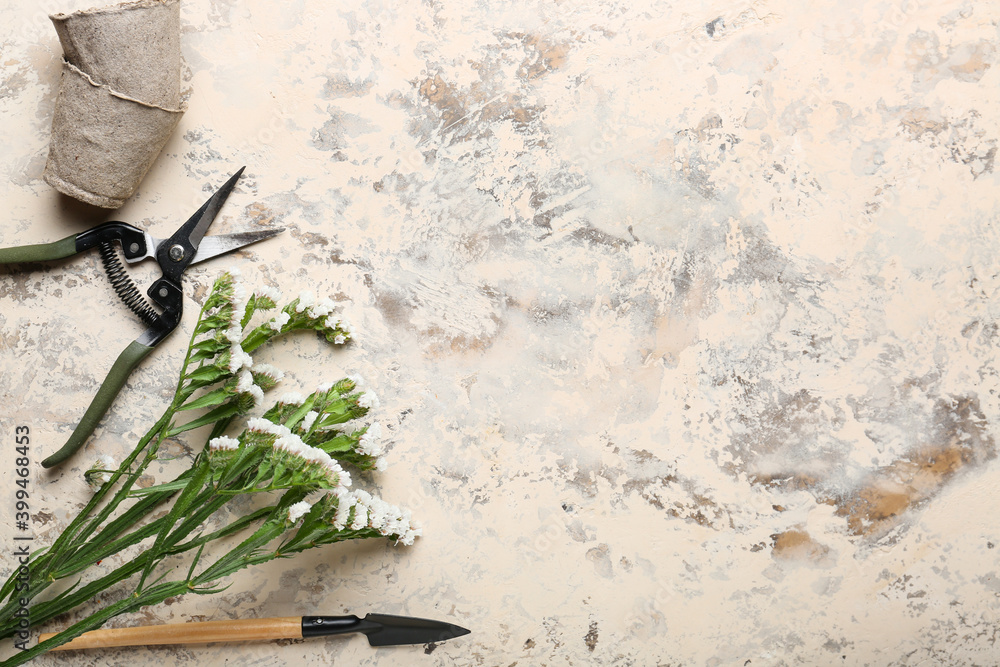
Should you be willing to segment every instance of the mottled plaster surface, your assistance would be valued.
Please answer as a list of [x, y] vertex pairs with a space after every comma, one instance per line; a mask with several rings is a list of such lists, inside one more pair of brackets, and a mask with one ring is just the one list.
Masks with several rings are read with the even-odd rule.
[[[202, 294], [219, 269], [235, 264], [251, 282], [333, 295], [359, 331], [356, 344], [330, 355], [310, 339], [297, 339], [272, 353], [291, 370], [288, 391], [348, 372], [361, 374], [378, 393], [390, 445], [389, 469], [363, 482], [416, 513], [426, 533], [411, 549], [369, 544], [331, 548], [234, 577], [229, 591], [211, 598], [179, 599], [116, 624], [374, 610], [437, 617], [470, 627], [472, 635], [439, 646], [372, 650], [363, 639], [79, 654], [41, 659], [38, 664], [703, 665], [987, 665], [999, 663], [1000, 533], [996, 424], [1000, 418], [998, 177], [994, 170], [1000, 115], [1000, 9], [972, 2], [466, 2], [188, 2], [182, 6], [183, 46], [194, 91], [187, 114], [135, 198], [111, 217], [169, 230], [236, 166], [248, 169], [216, 227], [220, 232], [278, 223], [289, 231], [278, 239], [190, 272], [188, 296]], [[0, 269], [0, 426], [8, 441], [15, 425], [30, 424], [40, 456], [62, 444], [118, 351], [140, 329], [106, 286], [96, 255], [16, 273]], [[86, 6], [71, 0], [34, 6], [6, 2], [0, 48], [4, 245], [53, 240], [107, 217], [60, 197], [40, 179], [60, 66], [58, 41], [43, 14]], [[187, 333], [180, 333], [136, 373], [87, 451], [120, 454], [130, 448], [167, 401]], [[78, 459], [52, 476], [38, 469], [36, 531], [50, 540], [86, 496]], [[194, 440], [175, 443], [176, 456], [190, 456]]]

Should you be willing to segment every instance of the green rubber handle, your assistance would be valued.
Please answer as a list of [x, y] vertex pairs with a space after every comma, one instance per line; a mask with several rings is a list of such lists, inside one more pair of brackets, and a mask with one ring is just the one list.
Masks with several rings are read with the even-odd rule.
[[34, 262], [61, 259], [77, 253], [76, 244], [77, 235], [74, 234], [58, 241], [48, 243], [0, 249], [0, 263], [11, 263]]
[[82, 419], [64, 446], [58, 451], [42, 461], [43, 468], [51, 468], [63, 462], [79, 449], [93, 432], [123, 386], [128, 377], [137, 364], [151, 352], [154, 348], [134, 340], [119, 356], [95, 396]]

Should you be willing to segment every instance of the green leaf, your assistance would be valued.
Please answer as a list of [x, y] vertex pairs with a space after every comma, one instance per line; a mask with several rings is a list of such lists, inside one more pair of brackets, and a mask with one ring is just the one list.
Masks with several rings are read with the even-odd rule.
[[[255, 470], [258, 477], [271, 469], [264, 462], [268, 449], [261, 447], [244, 446], [239, 449], [236, 456], [229, 463], [218, 478], [218, 488], [229, 487], [248, 470]], [[256, 479], [249, 484], [242, 484], [236, 485], [241, 488], [254, 485]]]
[[197, 552], [192, 560], [191, 564], [186, 577], [189, 582], [192, 578], [194, 570], [202, 555], [204, 548], [204, 542], [199, 547]]
[[230, 375], [228, 369], [222, 369], [214, 365], [209, 364], [201, 366], [195, 370], [187, 374], [186, 379], [196, 382], [211, 384], [226, 376]]
[[197, 399], [180, 407], [177, 411], [183, 411], [217, 406], [226, 401], [232, 394], [223, 387], [212, 391]]
[[301, 405], [295, 408], [294, 412], [286, 418], [284, 425], [290, 429], [293, 429], [305, 416], [308, 412], [312, 410], [316, 399], [314, 394], [305, 398], [305, 399]]
[[238, 405], [232, 403], [222, 405], [207, 413], [201, 417], [179, 426], [173, 428], [167, 433], [168, 437], [172, 436], [231, 417], [237, 414], [238, 410]]
[[256, 303], [257, 299], [256, 295], [252, 294], [248, 300], [247, 305], [241, 320], [241, 329], [244, 329], [247, 325], [252, 317], [256, 309]]
[[130, 497], [139, 497], [167, 491], [176, 491], [184, 488], [187, 484], [187, 479], [182, 479], [145, 488], [136, 489], [130, 492]]
[[196, 326], [195, 333], [199, 334], [218, 329], [227, 329], [230, 325], [230, 319], [224, 310], [217, 314], [203, 318]]
[[242, 347], [245, 352], [251, 353], [279, 333], [271, 328], [266, 322], [254, 328], [242, 341]]
[[183, 490], [176, 499], [153, 544], [147, 552], [145, 563], [138, 588], [142, 588], [143, 584], [157, 562], [168, 554], [161, 552], [160, 547], [167, 538], [173, 525], [178, 519], [187, 515], [189, 508], [210, 476], [211, 470], [206, 458], [200, 457], [196, 459], [194, 473]]
[[[357, 443], [357, 440], [347, 435], [338, 435], [325, 441], [317, 442], [308, 441], [308, 444], [321, 449], [331, 455], [335, 453], [351, 451]], [[325, 435], [320, 433], [319, 435]]]
[[230, 347], [229, 341], [214, 337], [199, 342], [191, 346], [191, 357], [190, 362], [199, 358], [210, 358]]

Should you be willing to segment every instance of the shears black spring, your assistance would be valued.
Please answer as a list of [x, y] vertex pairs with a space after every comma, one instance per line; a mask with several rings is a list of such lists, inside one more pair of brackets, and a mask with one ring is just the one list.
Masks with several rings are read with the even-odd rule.
[[122, 302], [148, 325], [154, 325], [159, 315], [149, 302], [142, 295], [127, 273], [112, 242], [105, 241], [99, 244], [98, 250], [105, 271], [112, 286]]

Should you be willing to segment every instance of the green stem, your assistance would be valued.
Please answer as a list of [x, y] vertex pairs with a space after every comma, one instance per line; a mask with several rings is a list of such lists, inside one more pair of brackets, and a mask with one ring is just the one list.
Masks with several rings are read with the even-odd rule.
[[[129, 495], [132, 487], [155, 457], [159, 448], [166, 436], [164, 431], [179, 408], [178, 398], [191, 357], [194, 340], [197, 335], [197, 325], [190, 340], [181, 368], [173, 400], [160, 418], [139, 442], [132, 452], [122, 463], [109, 482], [105, 483], [70, 525], [57, 539], [48, 551], [54, 555], [47, 561], [43, 570], [38, 573], [41, 579], [49, 579], [54, 570], [63, 568], [68, 556], [85, 547], [89, 538]], [[117, 481], [155, 438], [156, 442], [136, 469], [126, 477], [125, 481], [109, 502], [88, 524], [84, 526], [91, 512], [95, 510], [107, 494], [114, 488]], [[199, 313], [199, 320], [203, 317], [207, 306], [203, 306]], [[80, 546], [73, 547], [71, 540]]]
[[[94, 555], [107, 540], [116, 538], [129, 524], [134, 525], [141, 518], [140, 510], [130, 511], [104, 529], [111, 531], [101, 533], [104, 539], [89, 540], [94, 533], [128, 496], [135, 483], [155, 457], [158, 449], [164, 438], [164, 430], [180, 406], [179, 398], [185, 375], [191, 359], [194, 340], [197, 335], [197, 326], [190, 340], [172, 402], [154, 425], [141, 439], [112, 476], [108, 483], [104, 484], [50, 546], [32, 555], [32, 568], [28, 591], [33, 599], [57, 580], [53, 573], [60, 570], [76, 571], [86, 566], [88, 557]], [[18, 581], [15, 570], [0, 589], [0, 600], [9, 600], [0, 611], [0, 624], [7, 622], [20, 606], [14, 594]], [[125, 473], [155, 438], [156, 442], [136, 469]], [[125, 480], [101, 511], [95, 513], [123, 476]], [[143, 503], [143, 507], [151, 510], [157, 503]], [[204, 316], [207, 305], [200, 310], [199, 320]]]
[[[114, 571], [64, 597], [38, 604], [31, 608], [32, 625], [41, 625], [52, 619], [61, 615], [92, 598], [97, 594], [120, 582], [130, 578], [141, 570], [144, 564], [141, 558], [135, 558], [124, 564]], [[165, 555], [175, 555], [201, 547], [215, 540], [224, 538], [242, 531], [268, 515], [271, 508], [264, 508], [237, 520], [221, 529], [180, 544], [173, 545], [165, 551]], [[0, 632], [0, 638], [8, 636], [8, 628], [3, 628]]]
[[[69, 564], [52, 575], [57, 579], [62, 579], [82, 571], [93, 564], [118, 553], [131, 546], [136, 544], [161, 531], [168, 520], [167, 515], [112, 542], [107, 543], [101, 551], [90, 551], [78, 562]], [[228, 499], [220, 499], [219, 502], [207, 504], [195, 516], [203, 521], [220, 508]]]
[[[49, 548], [33, 555], [27, 595], [29, 600], [34, 598], [56, 581], [52, 574], [76, 555], [80, 549], [84, 548], [90, 535], [117, 507], [127, 496], [128, 491], [154, 456], [159, 443], [138, 469], [128, 475], [124, 484], [108, 503], [88, 524], [88, 520], [127, 469], [166, 423], [169, 415], [169, 410], [140, 441], [132, 453], [128, 456], [108, 483], [104, 484], [77, 516]], [[6, 623], [20, 606], [18, 598], [25, 596], [14, 595], [17, 584], [17, 574], [15, 570], [0, 590], [0, 599], [9, 600], [0, 611], [0, 624]]]
[[270, 560], [273, 555], [260, 561], [258, 551], [284, 532], [287, 528], [283, 519], [288, 508], [308, 495], [308, 490], [297, 488], [284, 493], [278, 503], [271, 509], [270, 518], [266, 521], [248, 538], [205, 570], [196, 579], [199, 583], [215, 581], [249, 565]]
[[[180, 484], [176, 489], [167, 489], [160, 492], [148, 494], [101, 530], [74, 554], [72, 561], [84, 567], [124, 548], [120, 547], [108, 553], [109, 546], [121, 541], [120, 536], [126, 531], [136, 525], [146, 516], [171, 497], [177, 489], [182, 488], [186, 483], [190, 471], [186, 471], [170, 484]], [[71, 565], [67, 562], [60, 572]], [[60, 578], [67, 575], [61, 574], [56, 577]], [[133, 531], [134, 534], [142, 531]], [[134, 490], [131, 495], [135, 494]]]
[[60, 535], [49, 549], [49, 553], [53, 554], [53, 566], [57, 567], [67, 552], [73, 549], [73, 540], [79, 544], [85, 543], [90, 534], [108, 517], [127, 496], [127, 492], [143, 472], [151, 457], [147, 455], [145, 463], [127, 477], [123, 486], [103, 509], [87, 524], [91, 514], [111, 491], [119, 479], [160, 430], [165, 426], [171, 413], [169, 409], [141, 440], [131, 454], [127, 457], [108, 483], [104, 484], [73, 521]]

